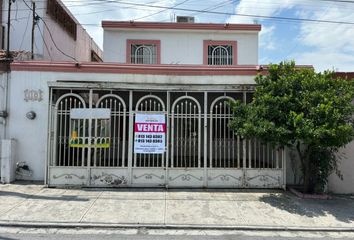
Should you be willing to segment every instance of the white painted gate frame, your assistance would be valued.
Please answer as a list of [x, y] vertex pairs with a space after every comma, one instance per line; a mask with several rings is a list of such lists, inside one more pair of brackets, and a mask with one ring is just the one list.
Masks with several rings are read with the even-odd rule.
[[[254, 179], [260, 176], [262, 181], [267, 180], [266, 178], [277, 178], [272, 176], [272, 171], [259, 169], [247, 169], [244, 163], [243, 165], [242, 172], [243, 182], [241, 186], [223, 186], [222, 184], [219, 186], [209, 186], [213, 187], [267, 187], [266, 185], [262, 186], [257, 186], [247, 185], [246, 181]], [[51, 184], [50, 173], [51, 162], [55, 160], [55, 153], [51, 154], [51, 149], [55, 144], [56, 138], [54, 138], [54, 142], [50, 137], [53, 136], [52, 127], [53, 122], [56, 124], [55, 120], [53, 121], [53, 113], [52, 109], [49, 109], [48, 119], [49, 117], [48, 145], [46, 169], [46, 184], [53, 185], [62, 185], [60, 184]], [[204, 129], [204, 139], [202, 140], [198, 134], [199, 139], [198, 144], [200, 145], [202, 141], [207, 145], [208, 139], [208, 91], [204, 91], [204, 106], [203, 121], [199, 118], [198, 128], [202, 128], [200, 123], [203, 123]], [[128, 164], [126, 173], [127, 179], [127, 184], [124, 186], [140, 186], [133, 183], [133, 141], [131, 140], [128, 143]], [[203, 181], [202, 185], [193, 186], [184, 184], [172, 186], [173, 187], [208, 187], [208, 178], [209, 172], [214, 170], [211, 168], [207, 168], [207, 164], [208, 148], [204, 146], [204, 166], [202, 170], [203, 174]], [[133, 113], [133, 94], [134, 90], [129, 90], [129, 123], [128, 128], [129, 130], [128, 135], [130, 140], [133, 139], [133, 130], [135, 111]], [[282, 151], [282, 169], [278, 169], [277, 174], [280, 185], [274, 187], [285, 187], [286, 177], [286, 156], [285, 151]], [[166, 163], [163, 169], [164, 177], [164, 187], [172, 187], [168, 184], [170, 183], [169, 173], [170, 169], [168, 168], [169, 164], [170, 149], [167, 144], [166, 149]], [[173, 122], [173, 112], [170, 119], [170, 97], [171, 91], [167, 91], [167, 105], [165, 115], [166, 113], [167, 124], [167, 143], [170, 138], [170, 123]], [[91, 169], [90, 162], [91, 154], [88, 154], [87, 175], [87, 181], [84, 185], [91, 186]], [[89, 107], [92, 108], [92, 89], [90, 89], [90, 94]], [[89, 129], [92, 129], [92, 122], [89, 120]], [[190, 170], [186, 171], [180, 174], [190, 174]], [[53, 88], [50, 88], [50, 96], [52, 96]], [[244, 98], [246, 100], [246, 92], [243, 90]], [[261, 177], [258, 173], [263, 170], [263, 174]], [[247, 176], [247, 172], [252, 172], [251, 176]], [[52, 97], [50, 101], [50, 106], [52, 106]], [[244, 142], [243, 148], [245, 151], [245, 140]], [[225, 169], [221, 169], [217, 171], [225, 171]], [[242, 161], [246, 161], [245, 156]], [[200, 154], [197, 155], [200, 159]], [[279, 178], [280, 173], [281, 182]], [[190, 92], [190, 88], [185, 88], [188, 89]], [[177, 102], [178, 98], [173, 105]], [[195, 99], [198, 104], [200, 103]], [[244, 156], [246, 153], [244, 150]], [[156, 186], [162, 186], [160, 184]], [[180, 88], [178, 91], [181, 92]]]

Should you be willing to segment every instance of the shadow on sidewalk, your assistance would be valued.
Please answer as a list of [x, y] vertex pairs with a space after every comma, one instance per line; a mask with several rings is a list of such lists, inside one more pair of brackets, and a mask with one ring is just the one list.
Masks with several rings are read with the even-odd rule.
[[50, 196], [46, 195], [46, 196], [31, 194], [22, 193], [16, 192], [4, 191], [0, 191], [0, 198], [1, 196], [10, 197], [15, 197], [28, 199], [47, 200], [54, 200], [63, 201], [61, 200], [70, 201], [89, 201], [89, 199], [87, 198], [83, 198], [76, 196], [71, 195], [69, 196]]
[[274, 207], [288, 212], [292, 214], [309, 217], [319, 217], [323, 216], [330, 215], [334, 217], [339, 221], [346, 223], [350, 223], [354, 222], [354, 203], [353, 199], [347, 198], [336, 198], [329, 200], [305, 199], [300, 199], [294, 196], [289, 193], [285, 193], [281, 194], [270, 194], [266, 196], [261, 197], [259, 200]]

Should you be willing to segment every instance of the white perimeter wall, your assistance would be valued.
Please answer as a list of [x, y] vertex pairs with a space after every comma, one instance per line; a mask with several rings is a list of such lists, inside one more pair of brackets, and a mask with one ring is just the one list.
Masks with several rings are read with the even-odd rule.
[[[29, 180], [44, 180], [47, 152], [48, 109], [49, 105], [49, 91], [48, 83], [62, 80], [76, 82], [85, 81], [82, 86], [87, 85], [87, 82], [106, 82], [122, 84], [122, 85], [143, 83], [144, 84], [201, 84], [208, 82], [209, 86], [215, 84], [254, 84], [254, 76], [173, 76], [130, 74], [108, 74], [80, 73], [38, 72], [21, 72], [11, 71], [9, 99], [9, 115], [7, 129], [8, 134], [7, 139], [13, 138], [17, 140], [17, 162], [26, 162], [33, 172], [33, 176]], [[24, 90], [43, 90], [43, 98], [42, 102], [34, 101], [25, 102], [24, 98]], [[37, 115], [36, 119], [30, 120], [26, 118], [26, 113], [33, 110]]]
[[[59, 80], [75, 82], [107, 82], [125, 85], [134, 84], [136, 87], [138, 83], [147, 84], [167, 84], [171, 86], [173, 84], [201, 84], [207, 82], [209, 86], [215, 84], [254, 84], [254, 77], [250, 76], [178, 76], [119, 74], [68, 73], [46, 72], [20, 72], [12, 71], [10, 80], [9, 115], [7, 129], [7, 139], [13, 138], [17, 140], [17, 162], [26, 162], [33, 171], [33, 175], [32, 180], [44, 180], [46, 153], [48, 123], [49, 87], [48, 85]], [[344, 182], [334, 175], [329, 178], [329, 191], [339, 193], [354, 193], [354, 143], [351, 143], [341, 152], [342, 160], [340, 164], [340, 169], [344, 177]], [[26, 89], [31, 90], [42, 90], [44, 93], [42, 102], [26, 102], [24, 99], [24, 92]], [[290, 156], [288, 153], [287, 160], [287, 184], [299, 183], [299, 176], [295, 181], [290, 160]], [[25, 115], [30, 111], [34, 111], [37, 115], [36, 120], [28, 120]], [[5, 80], [6, 74], [1, 74], [0, 78], [1, 82]], [[0, 96], [2, 96], [2, 90], [0, 87]], [[3, 100], [0, 97], [0, 107]], [[1, 122], [0, 125], [0, 134], [2, 127]], [[297, 159], [296, 153], [294, 158]]]
[[138, 31], [126, 30], [112, 30], [104, 29], [104, 61], [109, 62], [126, 63], [126, 45], [127, 39], [138, 39], [161, 40], [161, 64], [203, 64], [203, 40], [228, 40], [237, 41], [237, 48], [238, 52], [237, 61], [239, 65], [258, 65], [258, 32], [217, 31], [202, 31], [180, 30], [146, 30], [138, 29]]
[[339, 170], [343, 176], [343, 180], [340, 179], [336, 174], [332, 174], [329, 179], [328, 186], [330, 192], [339, 193], [350, 194], [354, 194], [354, 142], [351, 142], [344, 148], [338, 154], [340, 160], [339, 161]]
[[[7, 74], [5, 73], [1, 74], [0, 75], [0, 111], [5, 111], [6, 107], [5, 105], [6, 99], [5, 93], [6, 83], [6, 78]], [[1, 143], [1, 139], [5, 138], [4, 137], [4, 130], [5, 119], [4, 119], [0, 117], [0, 145]]]

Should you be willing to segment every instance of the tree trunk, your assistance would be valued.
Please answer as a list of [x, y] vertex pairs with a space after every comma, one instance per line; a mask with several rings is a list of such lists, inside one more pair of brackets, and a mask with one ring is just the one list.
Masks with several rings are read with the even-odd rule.
[[309, 162], [309, 159], [306, 159], [305, 162], [305, 168], [303, 170], [304, 183], [303, 186], [303, 193], [312, 193], [314, 189], [313, 188], [312, 177], [312, 173]]
[[301, 150], [301, 143], [299, 142], [297, 142], [296, 148], [300, 159], [302, 170], [304, 184], [303, 182], [303, 193], [312, 193], [314, 190], [314, 185], [312, 179], [313, 176], [312, 175], [313, 173], [311, 163], [311, 159], [309, 159], [311, 154], [310, 153], [311, 149], [309, 145], [306, 150], [302, 151]]

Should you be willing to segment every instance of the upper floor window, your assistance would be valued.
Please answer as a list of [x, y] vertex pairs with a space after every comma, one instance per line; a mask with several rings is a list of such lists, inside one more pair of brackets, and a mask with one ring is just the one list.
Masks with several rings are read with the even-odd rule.
[[160, 41], [158, 40], [128, 40], [127, 43], [127, 63], [138, 64], [160, 64]]
[[235, 41], [204, 41], [204, 64], [207, 65], [235, 65], [238, 63], [236, 62], [237, 56], [237, 48], [236, 50], [237, 45]]

